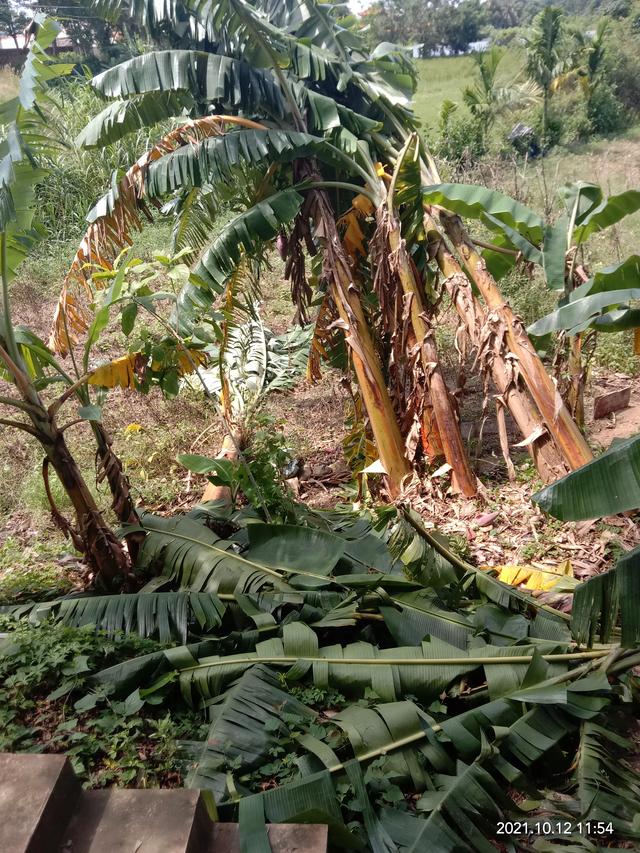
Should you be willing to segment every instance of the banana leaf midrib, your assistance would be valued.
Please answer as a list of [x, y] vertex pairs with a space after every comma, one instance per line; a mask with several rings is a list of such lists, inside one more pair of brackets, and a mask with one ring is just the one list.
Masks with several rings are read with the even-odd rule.
[[[484, 657], [478, 656], [443, 658], [335, 658], [299, 655], [267, 656], [257, 655], [253, 657], [238, 657], [230, 656], [217, 660], [199, 663], [179, 670], [180, 675], [202, 669], [223, 666], [258, 663], [275, 664], [294, 664], [298, 662], [313, 663], [327, 663], [331, 665], [405, 666], [439, 666], [472, 664], [479, 666], [483, 665], [487, 666], [509, 664], [528, 664], [534, 659], [533, 655]], [[542, 659], [549, 662], [562, 662], [600, 659], [610, 654], [610, 649], [594, 651], [541, 655]]]
[[[429, 599], [429, 605], [436, 609], [438, 618], [466, 628], [474, 627], [468, 618], [462, 616], [459, 612], [449, 611], [441, 607], [436, 603]], [[393, 596], [389, 594], [389, 598], [397, 605], [403, 609], [408, 609], [420, 614], [427, 615], [432, 614], [432, 609], [428, 610]]]

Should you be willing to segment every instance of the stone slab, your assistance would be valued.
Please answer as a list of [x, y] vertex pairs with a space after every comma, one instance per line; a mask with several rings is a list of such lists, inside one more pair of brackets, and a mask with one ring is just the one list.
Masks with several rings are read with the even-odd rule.
[[18, 754], [0, 753], [0, 852], [5, 853], [44, 853], [55, 850], [79, 798], [81, 789], [66, 756], [22, 753]]
[[594, 419], [600, 419], [605, 417], [612, 413], [628, 407], [630, 402], [632, 386], [627, 387], [599, 395], [594, 398]]
[[[267, 830], [272, 853], [326, 853], [328, 841], [328, 829], [326, 825], [312, 824], [268, 824]], [[226, 823], [215, 823], [211, 830], [211, 841], [207, 849], [207, 853], [240, 853], [239, 829], [238, 824]]]
[[201, 853], [205, 850], [210, 822], [199, 791], [187, 789], [111, 789], [103, 791], [91, 791], [83, 793], [78, 808], [59, 848], [60, 853]]

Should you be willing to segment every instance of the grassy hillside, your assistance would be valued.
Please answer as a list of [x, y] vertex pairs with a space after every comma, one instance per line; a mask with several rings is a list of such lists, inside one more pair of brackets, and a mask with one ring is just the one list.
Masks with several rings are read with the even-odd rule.
[[[462, 103], [462, 93], [465, 87], [473, 83], [476, 75], [474, 57], [470, 55], [424, 59], [416, 62], [419, 74], [418, 88], [414, 101], [415, 112], [426, 128], [436, 128], [441, 105], [446, 100]], [[506, 81], [515, 78], [523, 67], [523, 57], [520, 50], [507, 50], [501, 62], [500, 78]]]

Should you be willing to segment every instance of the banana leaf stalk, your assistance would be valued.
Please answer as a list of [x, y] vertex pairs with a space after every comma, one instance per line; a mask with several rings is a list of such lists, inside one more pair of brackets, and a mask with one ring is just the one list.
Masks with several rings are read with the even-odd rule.
[[415, 277], [400, 230], [399, 222], [392, 215], [393, 183], [389, 191], [388, 207], [381, 207], [378, 211], [378, 226], [387, 236], [392, 255], [391, 265], [395, 268], [405, 295], [410, 301], [410, 316], [416, 338], [420, 343], [422, 364], [428, 387], [428, 392], [445, 457], [452, 470], [454, 488], [469, 498], [477, 493], [476, 479], [471, 469], [463, 442], [458, 422], [440, 365], [434, 335], [422, 299], [422, 290]]
[[440, 220], [446, 233], [461, 258], [471, 279], [478, 288], [490, 312], [496, 315], [503, 327], [510, 350], [517, 360], [518, 371], [522, 376], [541, 416], [570, 470], [574, 470], [591, 461], [593, 457], [587, 442], [569, 413], [558, 392], [529, 339], [522, 323], [506, 303], [484, 261], [466, 233], [459, 217], [440, 213]]
[[465, 326], [469, 339], [478, 352], [477, 358], [483, 368], [489, 372], [498, 392], [514, 419], [525, 442], [525, 447], [535, 464], [541, 479], [545, 482], [551, 482], [566, 473], [567, 469], [560, 454], [527, 392], [518, 386], [513, 359], [509, 357], [502, 342], [491, 333], [486, 313], [474, 296], [468, 279], [459, 263], [449, 250], [435, 221], [429, 212], [425, 212], [424, 219], [425, 232], [435, 255], [435, 259], [444, 278], [444, 285], [458, 314]]
[[313, 201], [311, 207], [316, 233], [324, 253], [324, 272], [330, 282], [331, 292], [344, 328], [346, 341], [350, 348], [354, 368], [381, 462], [385, 471], [390, 495], [395, 498], [400, 492], [403, 481], [410, 471], [400, 431], [362, 306], [358, 289], [354, 281], [349, 262], [338, 233], [334, 215], [326, 193], [321, 190], [313, 190]]

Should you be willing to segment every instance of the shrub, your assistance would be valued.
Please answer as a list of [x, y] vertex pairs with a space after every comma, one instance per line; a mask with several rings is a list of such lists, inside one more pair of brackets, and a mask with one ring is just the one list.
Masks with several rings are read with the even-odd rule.
[[76, 77], [60, 81], [56, 86], [56, 99], [59, 105], [59, 111], [53, 111], [50, 118], [59, 136], [64, 139], [66, 146], [46, 163], [48, 170], [47, 178], [37, 189], [39, 218], [49, 235], [50, 243], [79, 238], [85, 229], [85, 218], [90, 208], [110, 186], [113, 173], [128, 168], [149, 145], [150, 134], [145, 131], [131, 134], [123, 139], [102, 149], [98, 158], [94, 152], [75, 148], [75, 139], [88, 120], [102, 110], [105, 104], [84, 78]]
[[91, 696], [88, 676], [102, 668], [163, 647], [157, 643], [132, 636], [111, 639], [95, 633], [91, 625], [78, 629], [53, 625], [49, 623], [16, 625], [1, 616], [2, 628], [12, 630], [0, 644], [0, 751], [66, 753], [85, 787], [97, 788], [110, 785], [140, 787], [173, 786], [181, 784], [181, 772], [187, 767], [178, 758], [178, 740], [182, 738], [197, 740], [204, 736], [206, 729], [199, 718], [184, 709], [167, 711], [166, 703], [160, 708], [146, 707], [144, 716], [140, 715], [131, 703], [112, 701], [98, 709], [78, 697]]
[[445, 160], [453, 167], [454, 171], [463, 170], [470, 166], [486, 153], [486, 146], [485, 135], [480, 120], [466, 112], [458, 115], [457, 106], [445, 101], [441, 114], [439, 128], [439, 136], [435, 144], [434, 149], [437, 156]]
[[623, 108], [613, 87], [606, 81], [602, 81], [593, 92], [586, 106], [586, 114], [591, 128], [594, 133], [607, 134], [613, 133], [621, 129], [626, 122]]
[[606, 59], [606, 80], [613, 89], [620, 104], [627, 110], [636, 111], [640, 109], [640, 32], [635, 31], [627, 19], [617, 23], [608, 40]]

